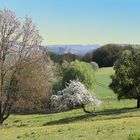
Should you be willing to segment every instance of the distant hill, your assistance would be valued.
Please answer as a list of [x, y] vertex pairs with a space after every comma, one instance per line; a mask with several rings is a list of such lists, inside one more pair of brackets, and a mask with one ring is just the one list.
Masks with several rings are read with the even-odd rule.
[[100, 45], [92, 44], [94, 45], [83, 45], [77, 44], [75, 45], [54, 45], [40, 46], [40, 49], [44, 51], [50, 51], [55, 53], [61, 55], [68, 53], [75, 54], [81, 56], [85, 55], [86, 53], [90, 51], [100, 47]]

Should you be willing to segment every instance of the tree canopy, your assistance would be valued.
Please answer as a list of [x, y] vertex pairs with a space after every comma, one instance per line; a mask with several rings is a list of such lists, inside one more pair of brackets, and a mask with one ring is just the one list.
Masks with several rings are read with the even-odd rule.
[[100, 67], [109, 67], [113, 66], [113, 64], [120, 55], [122, 51], [122, 47], [118, 45], [114, 44], [109, 44], [104, 46], [103, 46], [100, 48], [99, 48], [94, 51], [93, 52], [92, 57], [92, 61], [95, 61], [99, 66]]
[[52, 52], [48, 52], [49, 55], [51, 59], [52, 60], [56, 63], [62, 64], [64, 61], [71, 62], [76, 60], [80, 60], [81, 59], [78, 55], [74, 54], [68, 53], [61, 55], [56, 54]]
[[76, 60], [76, 61], [71, 62], [69, 66], [64, 70], [62, 77], [62, 87], [64, 88], [66, 83], [69, 83], [71, 79], [72, 80], [77, 80], [77, 79], [82, 83], [89, 89], [92, 89], [94, 87], [95, 83], [95, 78], [94, 71], [91, 65], [87, 63]]
[[114, 92], [118, 95], [118, 99], [126, 98], [130, 99], [132, 98], [137, 99], [137, 106], [139, 109], [140, 105], [140, 49], [138, 48], [133, 48], [133, 50], [125, 50], [119, 59], [115, 62], [114, 66], [115, 74], [111, 76], [112, 80], [112, 83], [110, 84], [110, 88], [114, 90]]

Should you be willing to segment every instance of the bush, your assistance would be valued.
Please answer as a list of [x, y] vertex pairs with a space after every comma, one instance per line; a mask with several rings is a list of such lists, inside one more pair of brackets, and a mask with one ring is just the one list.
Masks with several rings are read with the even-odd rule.
[[29, 64], [31, 65], [28, 65], [21, 70], [21, 75], [22, 76], [18, 77], [19, 83], [17, 86], [18, 90], [18, 97], [17, 95], [18, 101], [16, 101], [13, 107], [13, 110], [12, 110], [14, 113], [19, 112], [25, 113], [34, 112], [44, 111], [49, 105], [50, 98], [52, 94], [52, 90], [51, 92], [52, 86], [52, 82], [54, 78], [54, 73], [53, 69], [54, 69], [53, 63], [50, 62], [52, 61], [47, 61], [46, 63], [47, 56], [45, 55], [40, 54], [34, 61], [32, 59], [32, 63]]
[[93, 88], [95, 84], [95, 78], [94, 71], [91, 66], [90, 64], [83, 62], [81, 62], [77, 60], [72, 62], [71, 62], [69, 66], [65, 69], [62, 77], [62, 90], [65, 86], [65, 84], [70, 82], [70, 80], [77, 80], [77, 79], [86, 86], [86, 88], [90, 89], [94, 89]]
[[99, 65], [95, 62], [93, 61], [90, 63], [94, 71], [97, 71], [99, 69]]

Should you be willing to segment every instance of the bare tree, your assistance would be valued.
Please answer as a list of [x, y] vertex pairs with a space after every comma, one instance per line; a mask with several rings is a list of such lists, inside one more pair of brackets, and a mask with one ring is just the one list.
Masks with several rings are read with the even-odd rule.
[[13, 109], [12, 107], [12, 112], [16, 112], [29, 113], [33, 112], [46, 111], [50, 102], [50, 98], [52, 94], [52, 83], [54, 79], [54, 75], [55, 67], [52, 61], [50, 59], [49, 61], [49, 56], [44, 53], [40, 52], [34, 61], [32, 59], [32, 63], [29, 64], [31, 65], [26, 65], [20, 72], [20, 77], [18, 77], [18, 90], [19, 90], [17, 95], [18, 99], [14, 104]]
[[31, 62], [35, 57], [38, 51], [38, 47], [41, 43], [42, 39], [35, 25], [32, 21], [31, 18], [25, 18], [25, 20], [23, 23], [18, 20], [15, 14], [15, 13], [7, 9], [3, 9], [5, 10], [0, 10], [0, 124], [9, 117], [12, 107], [15, 101], [18, 100], [17, 92], [19, 89], [17, 88], [18, 83], [18, 79], [20, 75], [20, 71], [21, 71], [23, 67], [30, 64]]

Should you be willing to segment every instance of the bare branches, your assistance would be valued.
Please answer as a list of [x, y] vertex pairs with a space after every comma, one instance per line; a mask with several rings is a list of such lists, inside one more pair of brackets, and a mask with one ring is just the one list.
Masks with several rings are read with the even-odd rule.
[[[3, 120], [7, 118], [9, 115], [13, 104], [16, 99], [14, 94], [16, 94], [16, 91], [15, 87], [17, 86], [18, 82], [18, 78], [20, 74], [21, 69], [26, 65], [30, 64], [32, 60], [36, 55], [38, 51], [38, 47], [40, 44], [42, 40], [41, 35], [40, 37], [39, 32], [35, 24], [33, 24], [32, 19], [26, 17], [24, 22], [22, 24], [20, 21], [12, 11], [7, 9], [3, 9], [5, 10], [0, 10], [0, 119], [2, 115]], [[7, 114], [5, 117], [3, 115]]]

